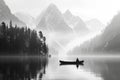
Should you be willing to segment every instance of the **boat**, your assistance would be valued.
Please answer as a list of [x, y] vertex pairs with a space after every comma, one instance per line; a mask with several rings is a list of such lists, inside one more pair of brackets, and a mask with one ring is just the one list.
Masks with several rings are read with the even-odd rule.
[[60, 61], [60, 65], [76, 65], [77, 69], [78, 68], [80, 64], [81, 65], [83, 66], [84, 64], [84, 60], [79, 61], [78, 57], [76, 60], [77, 61], [64, 61], [60, 60], [59, 63]]

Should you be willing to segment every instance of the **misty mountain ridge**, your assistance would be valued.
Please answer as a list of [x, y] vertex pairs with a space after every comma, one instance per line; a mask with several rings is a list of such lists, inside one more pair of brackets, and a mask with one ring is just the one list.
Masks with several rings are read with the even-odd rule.
[[[81, 19], [77, 16], [72, 15], [70, 11], [67, 10], [66, 13], [62, 14], [55, 4], [51, 3], [47, 8], [48, 9], [46, 9], [42, 12], [41, 13], [37, 18], [38, 19], [35, 19], [31, 16], [28, 14], [22, 12], [18, 12], [13, 15], [10, 10], [8, 6], [7, 6], [3, 0], [0, 0], [0, 12], [1, 20], [0, 20], [1, 22], [4, 21], [8, 23], [9, 23], [11, 19], [13, 22], [13, 24], [21, 25], [25, 25], [25, 24], [29, 27], [33, 29], [39, 29], [46, 30], [50, 32], [61, 32], [61, 33], [65, 32], [69, 33], [73, 33], [73, 31], [76, 32], [85, 31], [87, 30], [86, 25]], [[73, 28], [73, 29], [70, 27], [71, 25]], [[68, 16], [66, 15], [69, 14]], [[70, 18], [72, 19], [69, 19]]]
[[64, 21], [65, 20], [68, 25], [72, 28], [74, 27], [75, 23], [76, 22], [78, 22], [74, 19], [71, 19], [74, 17], [70, 11], [68, 10], [66, 10], [64, 14], [63, 12]]
[[105, 25], [99, 20], [95, 18], [93, 19], [91, 19], [85, 22], [88, 28], [92, 31], [100, 31], [104, 29], [105, 27]]
[[9, 23], [10, 21], [11, 20], [14, 26], [16, 24], [20, 26], [25, 26], [25, 23], [21, 21], [16, 17], [12, 14], [9, 8], [4, 1], [5, 0], [0, 0], [0, 23], [4, 21], [4, 22]]
[[13, 15], [10, 10], [8, 6], [7, 6], [3, 0], [0, 0], [0, 22], [4, 21], [8, 23], [9, 23], [11, 19], [13, 22], [13, 24], [21, 25], [25, 25], [25, 24], [30, 27], [34, 29], [36, 26], [37, 24], [37, 28], [35, 29], [39, 29], [46, 30], [52, 32], [70, 32], [72, 33], [73, 31], [77, 33], [84, 31], [82, 32], [87, 32], [90, 30], [87, 27], [87, 26], [83, 20], [78, 16], [74, 16], [69, 10], [66, 10], [66, 12], [62, 14], [55, 4], [51, 3], [47, 8], [48, 9], [46, 9], [42, 12], [41, 13], [37, 18], [38, 19], [35, 19], [31, 16], [25, 13], [19, 12], [18, 12]]
[[104, 51], [107, 52], [120, 52], [120, 13], [118, 13], [118, 14], [114, 16], [110, 24], [107, 25], [107, 26], [101, 35], [97, 36], [93, 39], [89, 41], [87, 41], [80, 46], [76, 48], [75, 48], [73, 52], [78, 52], [83, 51], [88, 52], [92, 51], [93, 53], [94, 51], [97, 52], [95, 51], [100, 52]]
[[105, 46], [105, 50], [107, 50], [112, 51], [110, 50], [116, 51], [120, 51], [120, 13], [118, 13], [118, 14], [114, 16], [111, 22], [106, 28], [103, 33], [102, 37], [102, 41], [106, 42], [104, 46]]
[[52, 4], [50, 4], [45, 11], [41, 14], [40, 19], [40, 21], [37, 26], [38, 29], [46, 30], [50, 32], [56, 32], [65, 33], [63, 32], [71, 33], [72, 31], [72, 30], [66, 23], [63, 18], [62, 14], [59, 10], [56, 5]]
[[74, 35], [73, 34], [73, 29], [69, 27], [67, 23], [65, 21], [63, 17], [63, 15], [59, 9], [58, 9], [56, 5], [52, 4], [50, 4], [47, 8], [43, 10], [37, 19], [37, 28], [35, 29], [40, 30], [41, 30], [47, 35], [47, 39], [50, 47], [51, 48], [53, 49], [49, 51], [52, 53], [53, 52], [57, 52], [58, 49], [62, 47], [60, 46], [65, 46], [68, 42], [69, 44], [69, 41], [73, 39]]
[[25, 23], [28, 27], [32, 29], [36, 28], [35, 19], [30, 15], [26, 13], [20, 12], [18, 12], [14, 14], [15, 16]]
[[78, 33], [81, 32], [89, 32], [89, 30], [86, 25], [84, 21], [78, 16], [74, 16], [69, 10], [66, 10], [64, 14], [63, 12], [63, 15], [64, 19], [69, 26], [76, 32]]

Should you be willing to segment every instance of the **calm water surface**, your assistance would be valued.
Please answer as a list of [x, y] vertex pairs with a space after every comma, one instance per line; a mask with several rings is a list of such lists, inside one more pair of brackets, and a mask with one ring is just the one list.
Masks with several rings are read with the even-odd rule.
[[43, 77], [43, 80], [119, 80], [120, 78], [120, 58], [118, 57], [93, 57], [95, 58], [90, 57], [86, 58], [88, 57], [78, 57], [78, 56], [76, 57], [70, 56], [65, 59], [65, 60], [74, 61], [75, 61], [77, 57], [80, 59], [78, 60], [85, 60], [84, 66], [81, 66], [77, 69], [75, 65], [60, 66], [59, 60], [61, 60], [57, 57], [53, 57], [49, 59], [49, 61], [48, 65], [46, 69], [46, 73]]
[[24, 80], [39, 79], [37, 78], [42, 79], [43, 74], [45, 74], [45, 69], [48, 62], [48, 59], [45, 57], [41, 57], [35, 56], [37, 57], [30, 56], [32, 57], [25, 56], [27, 57], [23, 56], [25, 57], [17, 56], [7, 56], [1, 57], [0, 55], [0, 80]]
[[59, 60], [62, 60], [59, 57], [52, 57], [47, 60], [48, 59], [42, 58], [33, 58], [21, 59], [15, 58], [7, 59], [1, 59], [0, 62], [0, 80], [29, 80], [33, 79], [42, 80], [119, 80], [120, 78], [120, 62], [119, 57], [115, 58], [116, 57], [112, 58], [113, 57], [109, 58], [95, 57], [94, 58], [86, 57], [70, 56], [69, 56], [64, 59], [63, 60], [75, 61], [77, 57], [80, 59], [78, 60], [84, 60], [84, 66], [79, 66], [79, 68], [78, 68], [74, 65], [60, 66]]

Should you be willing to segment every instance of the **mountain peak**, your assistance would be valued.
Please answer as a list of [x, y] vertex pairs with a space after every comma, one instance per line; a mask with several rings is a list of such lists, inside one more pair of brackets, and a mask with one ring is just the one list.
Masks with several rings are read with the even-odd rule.
[[62, 15], [66, 18], [69, 19], [74, 16], [72, 14], [70, 11], [71, 10], [66, 10], [64, 14]]
[[71, 11], [67, 9], [64, 14], [68, 15], [72, 15], [72, 13], [70, 12]]
[[36, 25], [40, 28], [39, 29], [43, 30], [47, 31], [45, 30], [52, 32], [62, 33], [67, 32], [72, 32], [72, 29], [68, 26], [64, 20], [64, 19], [62, 14], [55, 4], [51, 3], [53, 4], [50, 4], [46, 10], [41, 14], [38, 20], [39, 20], [38, 23], [38, 25]]
[[55, 7], [57, 6], [53, 3], [49, 4], [49, 7]]
[[55, 4], [51, 3], [48, 7], [47, 9], [49, 10], [53, 9], [51, 10], [55, 9], [53, 10], [58, 10], [57, 6]]
[[49, 15], [53, 16], [52, 15], [56, 16], [54, 15], [61, 16], [62, 16], [62, 14], [55, 4], [51, 3], [42, 14], [47, 16]]

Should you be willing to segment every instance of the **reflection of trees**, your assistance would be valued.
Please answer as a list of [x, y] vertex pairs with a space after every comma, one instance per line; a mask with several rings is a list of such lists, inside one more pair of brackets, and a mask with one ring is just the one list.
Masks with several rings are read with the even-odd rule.
[[[42, 58], [47, 56], [41, 56], [43, 55], [47, 55], [48, 51], [48, 48], [46, 44], [46, 39], [41, 31], [39, 31], [39, 36], [38, 36], [36, 31], [34, 30], [32, 30], [26, 27], [22, 27], [20, 28], [16, 25], [17, 26], [13, 26], [11, 20], [9, 26], [7, 25], [3, 22], [0, 24], [0, 57], [0, 80], [30, 80], [30, 78], [35, 78], [39, 70], [44, 69], [47, 63], [47, 60]], [[10, 55], [21, 56], [21, 58], [17, 59], [12, 58], [12, 60], [10, 59], [3, 59], [1, 56], [1, 55], [5, 55], [3, 56]], [[32, 55], [40, 55], [40, 57], [36, 59], [35, 57], [29, 58]], [[24, 58], [24, 56], [28, 57], [26, 59], [22, 59], [22, 55]], [[40, 77], [42, 77], [41, 75]]]
[[[43, 59], [35, 59], [21, 60], [9, 60], [11, 61], [7, 60], [9, 61], [3, 61], [3, 59], [0, 63], [0, 76], [1, 74], [0, 80], [23, 80], [26, 79], [24, 80], [28, 79], [29, 80], [31, 78], [36, 78], [38, 71], [41, 71], [39, 70], [44, 69], [44, 71], [47, 64], [47, 59], [43, 58], [45, 59], [41, 58]], [[42, 74], [43, 75], [45, 72], [42, 73]], [[42, 77], [41, 75], [40, 77]]]
[[42, 32], [40, 30], [39, 35], [40, 36], [38, 36], [36, 31], [34, 30], [32, 30], [28, 28], [23, 28], [23, 27], [21, 28], [17, 27], [17, 24], [15, 27], [11, 24], [13, 23], [11, 21], [9, 25], [10, 26], [6, 25], [3, 21], [0, 26], [0, 52], [1, 52], [0, 54], [6, 54], [4, 53], [8, 54], [9, 52], [9, 56], [11, 54], [22, 54], [20, 53], [25, 54], [25, 52], [28, 56], [30, 53], [30, 55], [34, 54], [33, 55], [36, 53], [37, 54], [46, 54], [48, 53], [48, 49], [46, 43], [46, 38], [44, 37]]

